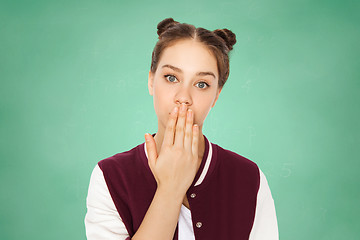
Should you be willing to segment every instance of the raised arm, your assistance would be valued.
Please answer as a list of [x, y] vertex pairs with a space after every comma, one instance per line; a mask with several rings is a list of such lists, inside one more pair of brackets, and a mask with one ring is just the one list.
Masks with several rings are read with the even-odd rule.
[[139, 228], [132, 239], [135, 240], [147, 240], [151, 239], [162, 240], [172, 240], [177, 224], [182, 203], [187, 190], [193, 181], [201, 162], [198, 157], [198, 150], [199, 128], [197, 125], [193, 125], [193, 112], [187, 109], [186, 105], [182, 104], [180, 108], [176, 107], [172, 112], [169, 117], [166, 128], [163, 141], [159, 155], [157, 153], [155, 139], [149, 134], [145, 134], [146, 147], [148, 154], [149, 165], [157, 183], [157, 189], [151, 204]]

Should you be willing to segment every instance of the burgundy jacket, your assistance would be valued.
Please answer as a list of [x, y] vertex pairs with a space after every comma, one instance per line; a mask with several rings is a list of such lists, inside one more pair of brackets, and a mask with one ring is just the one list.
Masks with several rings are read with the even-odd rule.
[[[197, 240], [225, 239], [230, 240], [248, 239], [254, 222], [257, 196], [260, 182], [259, 169], [255, 163], [240, 155], [212, 143], [213, 154], [207, 174], [203, 181], [200, 185], [195, 185], [204, 167], [208, 153], [209, 143], [205, 136], [205, 150], [202, 162], [193, 182], [187, 193], [192, 216], [195, 236]], [[148, 165], [143, 143], [128, 151], [120, 153], [100, 161], [98, 164], [102, 171], [111, 196], [131, 238], [136, 233], [151, 203], [156, 190], [157, 184]], [[174, 239], [178, 236], [176, 228]]]

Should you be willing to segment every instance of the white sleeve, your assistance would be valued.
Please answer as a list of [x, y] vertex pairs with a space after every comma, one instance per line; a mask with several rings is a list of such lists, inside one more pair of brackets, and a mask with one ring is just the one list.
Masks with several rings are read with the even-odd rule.
[[86, 200], [87, 206], [87, 212], [84, 219], [87, 239], [90, 240], [122, 240], [129, 239], [129, 235], [123, 222], [118, 212], [117, 211], [106, 184], [102, 171], [98, 165], [96, 165], [91, 175], [87, 198]]
[[279, 238], [277, 221], [275, 207], [274, 203], [268, 183], [265, 176], [259, 168], [260, 176], [260, 185], [258, 193], [257, 200], [256, 212], [253, 227], [250, 234], [249, 240], [278, 240]]

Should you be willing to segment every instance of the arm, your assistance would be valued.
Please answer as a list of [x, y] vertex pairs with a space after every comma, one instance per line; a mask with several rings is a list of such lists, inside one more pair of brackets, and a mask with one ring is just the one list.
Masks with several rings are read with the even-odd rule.
[[186, 106], [183, 104], [178, 114], [177, 108], [170, 114], [166, 128], [159, 156], [157, 154], [155, 139], [149, 134], [145, 134], [146, 145], [148, 156], [149, 166], [157, 182], [157, 189], [151, 204], [139, 228], [132, 239], [135, 240], [168, 240], [172, 239], [176, 228], [183, 199], [195, 176], [201, 162], [198, 157], [198, 143], [199, 129], [197, 125], [193, 125], [193, 115], [192, 111], [186, 111]]
[[124, 224], [117, 211], [110, 194], [108, 189], [102, 172], [98, 165], [96, 165], [91, 175], [87, 198], [87, 211], [84, 222], [85, 222], [86, 234], [88, 240], [125, 240], [129, 236]]
[[278, 229], [276, 214], [274, 203], [268, 183], [265, 176], [259, 168], [260, 174], [260, 185], [258, 193], [256, 211], [254, 222], [252, 230], [250, 234], [249, 240], [279, 240]]

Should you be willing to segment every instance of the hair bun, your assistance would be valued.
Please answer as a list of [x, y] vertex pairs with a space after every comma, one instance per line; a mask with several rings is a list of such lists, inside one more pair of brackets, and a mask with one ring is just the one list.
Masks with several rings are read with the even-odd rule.
[[217, 29], [213, 31], [216, 35], [220, 37], [224, 40], [226, 44], [230, 51], [231, 50], [233, 49], [233, 46], [236, 42], [236, 35], [231, 31], [227, 29]]
[[169, 28], [175, 25], [180, 22], [174, 21], [174, 19], [172, 18], [167, 18], [163, 20], [157, 25], [157, 32], [158, 36], [159, 36]]

